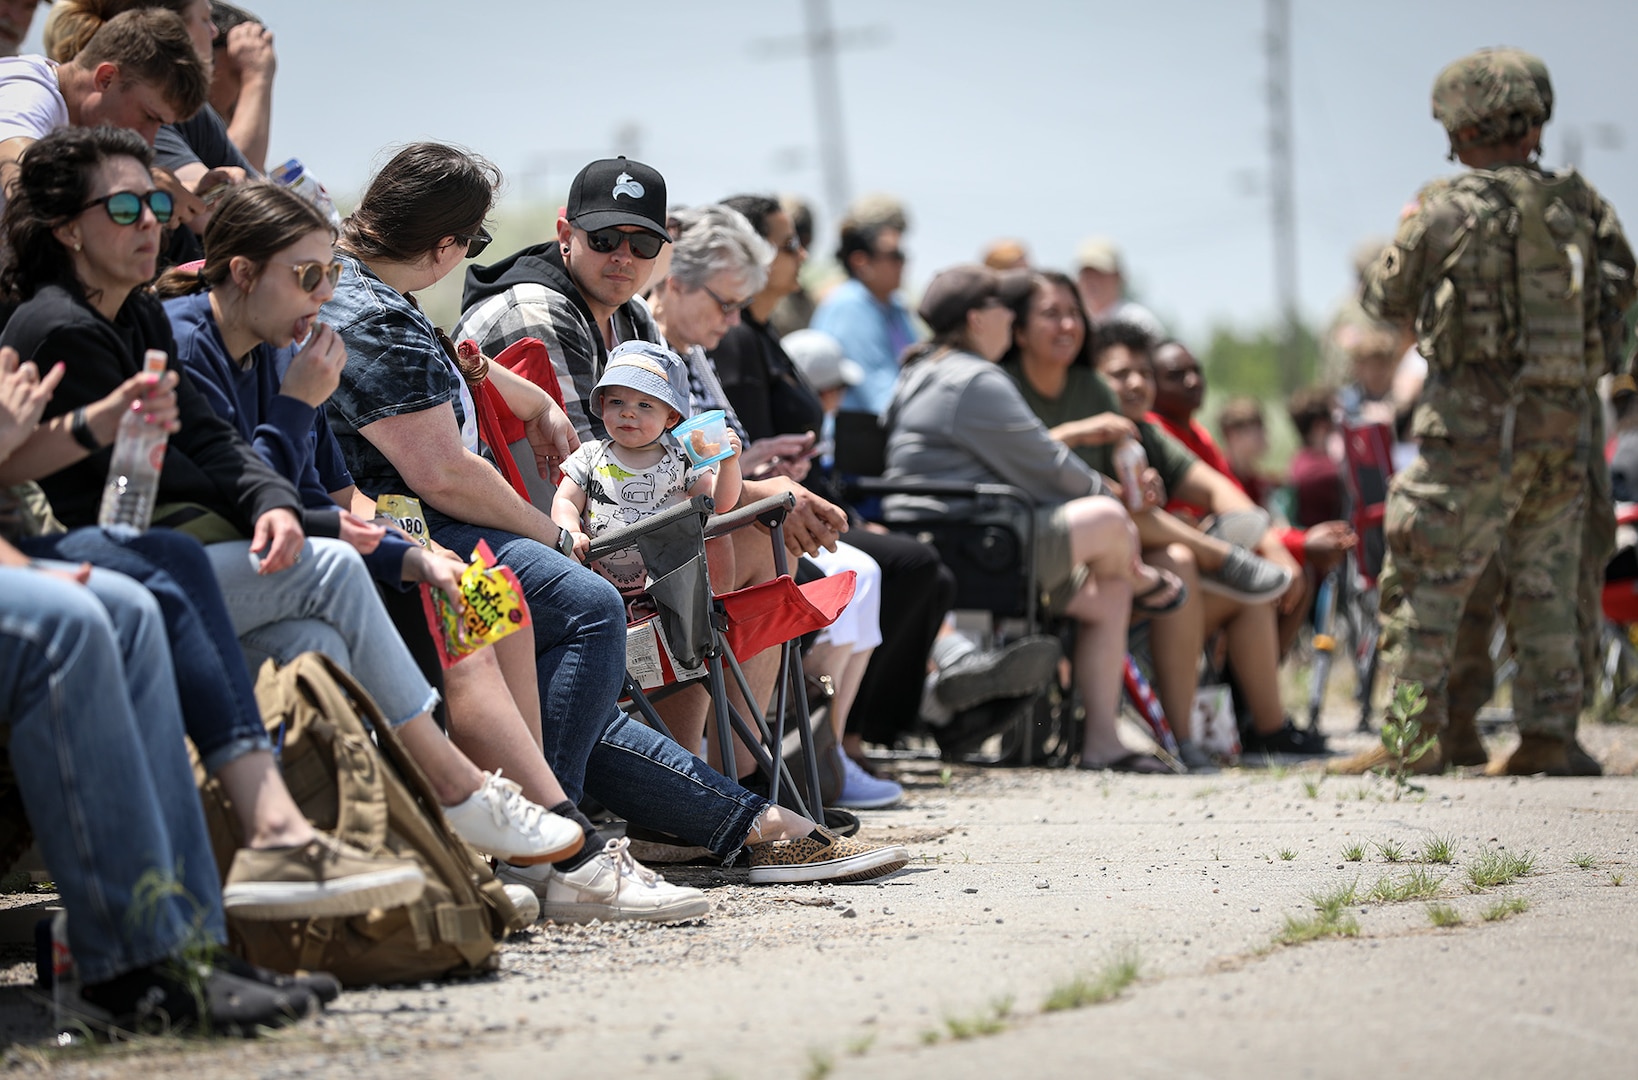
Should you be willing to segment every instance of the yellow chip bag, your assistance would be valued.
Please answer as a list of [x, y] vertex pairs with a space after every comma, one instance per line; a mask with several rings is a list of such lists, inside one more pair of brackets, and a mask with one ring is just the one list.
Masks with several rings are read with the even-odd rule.
[[530, 611], [523, 599], [520, 581], [510, 568], [496, 564], [494, 556], [486, 541], [480, 540], [460, 580], [461, 595], [453, 600], [442, 591], [423, 583], [421, 587], [424, 610], [444, 668], [448, 668], [478, 650], [531, 625]]

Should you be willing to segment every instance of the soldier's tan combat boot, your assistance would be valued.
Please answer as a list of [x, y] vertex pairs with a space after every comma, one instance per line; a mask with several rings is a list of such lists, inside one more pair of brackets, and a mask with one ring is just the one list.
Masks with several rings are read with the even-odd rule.
[[1492, 762], [1486, 769], [1486, 775], [1495, 776], [1513, 775], [1584, 776], [1602, 775], [1601, 766], [1572, 739], [1568, 740], [1559, 737], [1526, 733], [1522, 735], [1519, 746], [1505, 759]]
[[[1394, 765], [1393, 758], [1381, 744], [1343, 759], [1330, 762], [1326, 765], [1325, 772], [1330, 775], [1360, 775], [1380, 769], [1392, 769]], [[1409, 772], [1414, 775], [1435, 775], [1443, 772], [1445, 768], [1441, 744], [1436, 744], [1410, 766]]]
[[1486, 765], [1489, 759], [1487, 750], [1477, 731], [1475, 718], [1471, 716], [1464, 717], [1452, 715], [1448, 728], [1440, 735], [1439, 747], [1444, 765], [1460, 767]]

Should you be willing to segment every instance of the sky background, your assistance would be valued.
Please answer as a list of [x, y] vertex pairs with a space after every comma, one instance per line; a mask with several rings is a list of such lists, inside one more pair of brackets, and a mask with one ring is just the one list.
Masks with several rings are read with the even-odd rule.
[[[906, 285], [914, 293], [941, 267], [975, 259], [992, 238], [1021, 237], [1038, 265], [1067, 268], [1080, 237], [1108, 233], [1123, 245], [1135, 291], [1180, 333], [1199, 342], [1218, 323], [1251, 329], [1276, 317], [1268, 202], [1263, 0], [1008, 0], [831, 0], [837, 29], [870, 28], [869, 43], [839, 55], [851, 191], [896, 193], [912, 214]], [[507, 175], [501, 213], [561, 201], [574, 172], [588, 160], [624, 150], [662, 171], [673, 203], [702, 202], [749, 190], [808, 195], [820, 211], [818, 253], [833, 251], [835, 217], [824, 204], [810, 70], [803, 56], [772, 44], [803, 32], [800, 0], [630, 0], [593, 4], [552, 0], [246, 0], [274, 31], [279, 59], [269, 164], [296, 155], [342, 199], [359, 191], [393, 146], [424, 137], [459, 142], [492, 158]], [[1628, 220], [1638, 217], [1638, 85], [1631, 56], [1638, 39], [1638, 4], [1630, 0], [1291, 0], [1300, 299], [1306, 317], [1319, 323], [1350, 284], [1349, 252], [1364, 237], [1391, 234], [1399, 209], [1425, 179], [1453, 170], [1427, 97], [1442, 65], [1483, 44], [1514, 44], [1542, 55], [1552, 71], [1558, 104], [1545, 138], [1547, 163], [1563, 163], [1567, 130], [1581, 135], [1581, 167]]]

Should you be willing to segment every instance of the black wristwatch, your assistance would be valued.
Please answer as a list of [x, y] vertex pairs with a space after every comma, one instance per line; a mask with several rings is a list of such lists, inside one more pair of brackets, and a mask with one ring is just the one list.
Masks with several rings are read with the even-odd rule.
[[93, 453], [102, 450], [103, 446], [97, 439], [89, 424], [85, 406], [80, 406], [73, 411], [71, 422], [71, 434], [73, 438], [80, 446]]
[[560, 528], [560, 533], [555, 545], [556, 549], [567, 558], [573, 558], [574, 544], [574, 536], [570, 530]]

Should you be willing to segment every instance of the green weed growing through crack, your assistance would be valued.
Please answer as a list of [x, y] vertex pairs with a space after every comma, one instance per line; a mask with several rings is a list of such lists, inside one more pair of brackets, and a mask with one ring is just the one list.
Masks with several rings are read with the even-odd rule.
[[1384, 861], [1396, 864], [1404, 860], [1405, 851], [1402, 845], [1395, 840], [1374, 843], [1375, 848]]
[[1592, 854], [1583, 852], [1574, 854], [1571, 858], [1571, 863], [1578, 868], [1584, 870], [1593, 869], [1597, 864], [1597, 860]]
[[1487, 851], [1474, 860], [1467, 869], [1472, 891], [1508, 884], [1532, 872], [1536, 866], [1534, 856], [1528, 852], [1520, 855], [1502, 851]]
[[1428, 911], [1428, 916], [1432, 925], [1439, 928], [1449, 928], [1463, 925], [1463, 919], [1459, 912], [1449, 905], [1441, 903], [1430, 904]]
[[1487, 922], [1501, 921], [1514, 915], [1523, 913], [1529, 909], [1529, 903], [1527, 899], [1515, 896], [1497, 902], [1481, 912], [1481, 917]]
[[1347, 886], [1341, 886], [1328, 892], [1311, 894], [1309, 898], [1318, 912], [1314, 915], [1294, 916], [1288, 915], [1283, 928], [1275, 937], [1276, 943], [1294, 945], [1329, 937], [1356, 937], [1359, 931], [1358, 921], [1350, 914], [1344, 914], [1342, 910], [1358, 901], [1357, 878]]
[[1431, 898], [1437, 894], [1443, 882], [1444, 877], [1434, 878], [1424, 870], [1417, 868], [1398, 881], [1385, 877], [1379, 879], [1369, 892], [1369, 898], [1378, 902], [1389, 903]]
[[992, 1000], [987, 1011], [966, 1017], [946, 1016], [944, 1022], [950, 1037], [956, 1040], [964, 1040], [996, 1034], [1006, 1029], [1014, 998], [1009, 995]]
[[808, 1066], [804, 1073], [805, 1080], [825, 1080], [834, 1068], [834, 1061], [830, 1054], [821, 1050], [810, 1048], [808, 1052]]
[[1428, 862], [1448, 865], [1453, 862], [1456, 842], [1454, 837], [1440, 835], [1432, 837], [1425, 846], [1423, 852], [1423, 859]]
[[1345, 861], [1354, 862], [1359, 862], [1363, 860], [1365, 853], [1365, 849], [1363, 843], [1355, 842], [1346, 846], [1343, 850], [1343, 856]]
[[1291, 861], [1295, 859], [1297, 854], [1294, 849], [1286, 848], [1281, 848], [1278, 853], [1279, 858], [1283, 861]]
[[1135, 948], [1127, 948], [1114, 955], [1095, 976], [1078, 976], [1053, 988], [1041, 1006], [1042, 1012], [1055, 1012], [1102, 1004], [1117, 998], [1127, 986], [1139, 978], [1141, 963]]

